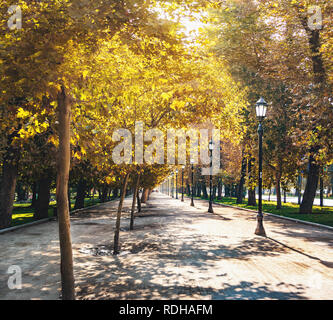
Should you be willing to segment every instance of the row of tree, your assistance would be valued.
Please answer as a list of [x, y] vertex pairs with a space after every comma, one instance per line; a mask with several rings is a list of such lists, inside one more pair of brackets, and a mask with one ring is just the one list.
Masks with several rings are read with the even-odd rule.
[[[327, 1], [295, 1], [281, 0], [271, 1], [233, 0], [224, 2], [218, 9], [210, 10], [210, 15], [212, 26], [208, 28], [203, 36], [210, 44], [210, 48], [228, 68], [234, 80], [240, 83], [248, 89], [248, 101], [252, 104], [243, 113], [246, 130], [240, 145], [241, 165], [239, 169], [243, 180], [246, 164], [252, 172], [257, 156], [257, 125], [254, 104], [258, 96], [264, 96], [270, 105], [264, 125], [264, 182], [268, 188], [275, 184], [278, 202], [277, 207], [281, 208], [281, 186], [285, 189], [296, 182], [298, 175], [303, 171], [307, 180], [299, 213], [311, 213], [314, 199], [320, 179], [327, 177], [327, 167], [332, 164], [333, 138], [332, 55], [332, 8]], [[249, 187], [253, 190], [256, 183], [256, 175], [250, 174]], [[316, 19], [312, 16], [317, 13]]]
[[[246, 180], [252, 196], [256, 185], [256, 122], [253, 104], [261, 94], [273, 104], [265, 125], [264, 180], [277, 186], [293, 180], [296, 172], [306, 167], [308, 178], [300, 212], [310, 213], [321, 169], [332, 162], [332, 101], [330, 96], [332, 79], [332, 40], [330, 28], [311, 30], [305, 22], [307, 18], [306, 2], [281, 0], [256, 2], [249, 0], [232, 1], [138, 0], [108, 0], [100, 2], [83, 0], [18, 1], [23, 13], [22, 29], [12, 31], [7, 28], [8, 8], [12, 2], [5, 0], [0, 3], [0, 132], [1, 182], [0, 205], [0, 229], [10, 225], [17, 179], [38, 188], [41, 199], [40, 217], [46, 213], [50, 189], [55, 182], [61, 256], [62, 294], [64, 299], [71, 299], [75, 297], [68, 196], [68, 180], [77, 188], [77, 208], [82, 206], [86, 191], [93, 187], [100, 189], [104, 199], [110, 190], [121, 190], [114, 239], [114, 252], [119, 252], [119, 231], [122, 208], [127, 189], [133, 189], [131, 229], [134, 223], [134, 211], [140, 187], [143, 191], [143, 199], [170, 174], [171, 167], [151, 163], [139, 164], [134, 162], [134, 149], [130, 156], [131, 164], [116, 164], [112, 158], [113, 150], [126, 147], [127, 139], [117, 140], [114, 132], [120, 128], [129, 130], [135, 136], [135, 122], [144, 122], [144, 131], [158, 129], [165, 133], [169, 128], [182, 129], [199, 128], [205, 126], [216, 127], [221, 130], [222, 172], [224, 183], [232, 184], [236, 179], [240, 195]], [[212, 23], [198, 38], [186, 38], [180, 17], [203, 11], [202, 18]], [[157, 149], [167, 147], [159, 145], [154, 137], [147, 138], [144, 144], [156, 159]], [[326, 25], [331, 23], [331, 13], [326, 2], [321, 0]], [[160, 18], [162, 10], [171, 19]], [[249, 179], [244, 179], [247, 170]]]
[[[241, 132], [239, 111], [246, 105], [242, 88], [235, 83], [218, 60], [203, 47], [185, 40], [180, 22], [174, 22], [161, 18], [160, 12], [164, 11], [171, 17], [200, 10], [215, 4], [204, 1], [187, 1], [109, 0], [100, 2], [76, 0], [18, 1], [23, 13], [22, 29], [12, 30], [7, 29], [8, 9], [12, 2], [5, 0], [0, 3], [0, 61], [1, 171], [0, 228], [9, 227], [11, 222], [16, 180], [27, 180], [27, 184], [38, 186], [38, 196], [43, 204], [39, 218], [46, 214], [51, 186], [55, 183], [61, 259], [62, 299], [75, 299], [72, 249], [70, 227], [68, 192], [68, 181], [77, 186], [77, 208], [81, 206], [86, 190], [93, 186], [101, 189], [104, 196], [111, 187], [121, 189], [114, 239], [114, 253], [119, 252], [119, 230], [122, 207], [127, 188], [135, 186], [133, 194], [133, 209], [138, 198], [138, 187], [142, 188], [144, 201], [152, 187], [159, 184], [170, 172], [170, 168], [153, 164], [137, 165], [116, 165], [112, 159], [112, 151], [119, 142], [114, 140], [113, 133], [120, 128], [129, 130], [135, 136], [135, 121], [143, 121], [145, 130], [158, 128], [164, 132], [169, 128], [187, 128], [208, 120], [221, 125], [226, 133], [239, 139]], [[132, 213], [131, 228], [134, 222]]]

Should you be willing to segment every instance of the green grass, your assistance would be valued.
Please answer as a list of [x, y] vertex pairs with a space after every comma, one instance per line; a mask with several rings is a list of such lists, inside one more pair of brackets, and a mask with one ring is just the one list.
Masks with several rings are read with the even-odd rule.
[[[33, 215], [34, 209], [32, 208], [30, 203], [26, 203], [22, 204], [14, 204], [11, 227], [35, 221], [33, 217]], [[55, 202], [51, 202], [50, 205], [48, 212], [49, 217], [53, 217], [53, 208], [55, 204]]]
[[[276, 208], [276, 202], [263, 200], [263, 211], [269, 213], [301, 220], [303, 221], [307, 221], [325, 225], [329, 226], [333, 226], [333, 207], [327, 207], [313, 206], [313, 214], [299, 214], [299, 205], [291, 203], [282, 203], [282, 209], [278, 210]], [[214, 202], [220, 203], [224, 204], [248, 209], [257, 210], [256, 206], [247, 206], [247, 199], [243, 200], [244, 204], [236, 204], [236, 198], [226, 197], [221, 200], [215, 200]]]
[[[35, 221], [33, 216], [34, 212], [34, 209], [30, 207], [31, 205], [30, 203], [26, 203], [22, 204], [14, 203], [11, 227], [24, 224]], [[84, 206], [87, 207], [100, 203], [99, 199], [95, 197], [95, 199], [86, 198], [84, 201]], [[50, 202], [50, 204], [48, 212], [49, 217], [53, 217], [53, 208], [56, 204], [55, 200], [54, 202]], [[75, 200], [71, 200], [71, 210], [75, 209], [74, 208]]]

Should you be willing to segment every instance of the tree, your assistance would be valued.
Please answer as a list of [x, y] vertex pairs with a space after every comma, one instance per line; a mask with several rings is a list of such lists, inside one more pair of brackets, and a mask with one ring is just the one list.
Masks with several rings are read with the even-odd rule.
[[283, 59], [287, 68], [275, 67], [277, 73], [291, 89], [294, 102], [297, 111], [298, 121], [297, 143], [306, 151], [305, 155], [308, 159], [307, 183], [305, 189], [303, 200], [300, 207], [300, 213], [311, 213], [318, 183], [320, 167], [325, 164], [330, 162], [332, 158], [331, 147], [332, 132], [329, 124], [332, 120], [331, 105], [329, 98], [332, 86], [329, 75], [331, 72], [329, 68], [330, 62], [326, 52], [330, 47], [330, 42], [327, 37], [329, 28], [314, 28], [310, 26], [308, 11], [309, 5], [316, 5], [321, 7], [325, 20], [331, 20], [332, 12], [325, 1], [275, 1], [268, 4], [264, 2], [268, 14], [279, 19], [279, 24], [275, 26], [275, 33], [281, 35], [279, 25], [284, 24], [286, 32], [275, 44], [275, 48], [285, 51], [293, 52], [290, 59], [286, 54]]
[[[294, 166], [289, 166], [292, 162], [292, 157], [309, 157], [310, 161], [306, 193], [299, 212], [311, 212], [312, 205], [318, 179], [318, 168], [322, 165], [331, 161], [331, 138], [332, 134], [329, 123], [332, 119], [329, 110], [331, 104], [328, 99], [331, 86], [328, 80], [330, 61], [327, 54], [330, 48], [329, 33], [329, 28], [311, 30], [308, 24], [307, 8], [311, 4], [321, 6], [326, 23], [329, 19], [331, 12], [325, 1], [250, 1], [233, 1], [222, 3], [219, 9], [211, 12], [211, 19], [215, 27], [208, 31], [208, 39], [212, 40], [212, 51], [221, 57], [228, 67], [233, 77], [248, 87], [248, 100], [252, 106], [260, 95], [265, 96], [268, 101], [272, 101], [273, 108], [269, 111], [269, 122], [265, 127], [265, 136], [269, 139], [270, 145], [266, 144], [268, 156], [263, 158], [265, 167], [274, 177], [277, 191], [284, 175], [290, 175], [289, 170], [295, 170]], [[281, 199], [278, 192], [278, 207], [280, 207]], [[252, 131], [250, 123], [248, 128]]]
[[133, 197], [131, 211], [130, 228], [130, 230], [133, 230], [134, 228], [134, 220], [135, 208], [135, 204], [137, 199], [138, 189], [139, 191], [140, 177], [140, 171], [139, 173], [138, 171], [136, 180], [135, 185], [133, 188]]

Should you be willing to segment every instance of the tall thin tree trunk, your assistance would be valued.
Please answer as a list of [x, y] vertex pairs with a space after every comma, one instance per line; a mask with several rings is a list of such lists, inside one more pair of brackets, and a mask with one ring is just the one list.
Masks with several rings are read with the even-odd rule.
[[133, 191], [133, 197], [131, 211], [130, 228], [130, 230], [133, 230], [134, 225], [134, 221], [135, 205], [137, 196], [137, 192], [139, 187], [140, 179], [140, 172], [137, 176], [136, 184]]
[[72, 245], [70, 227], [70, 222], [68, 200], [68, 186], [70, 163], [70, 136], [71, 102], [65, 91], [63, 86], [57, 96], [58, 104], [58, 123], [59, 144], [57, 162], [57, 211], [59, 227], [60, 254], [61, 256], [61, 271], [62, 293], [62, 300], [75, 300], [74, 277], [73, 266]]
[[324, 187], [323, 176], [323, 172], [321, 172], [320, 179], [320, 206], [323, 207], [324, 205]]
[[137, 194], [137, 200], [138, 212], [141, 212], [141, 206], [140, 191], [138, 187]]
[[280, 179], [281, 179], [279, 175], [280, 174], [276, 174], [276, 192], [277, 202], [276, 209], [278, 209], [278, 210], [282, 208], [281, 190], [280, 183]]
[[119, 254], [119, 242], [120, 226], [120, 222], [122, 209], [125, 196], [129, 173], [126, 173], [122, 187], [121, 194], [121, 196], [118, 207], [116, 225], [114, 239], [114, 249], [113, 253], [114, 255]]

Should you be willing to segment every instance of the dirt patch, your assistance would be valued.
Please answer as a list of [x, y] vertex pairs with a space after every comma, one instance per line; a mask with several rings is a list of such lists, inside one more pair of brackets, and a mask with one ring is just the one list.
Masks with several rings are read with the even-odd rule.
[[21, 247], [25, 247], [31, 245], [31, 243], [19, 242], [17, 242], [13, 245]]
[[[131, 230], [131, 232], [145, 230], [159, 229], [163, 226], [162, 225], [157, 223], [152, 223], [154, 224], [140, 225], [136, 225], [134, 226], [134, 230]], [[124, 232], [130, 231], [129, 227], [123, 227], [119, 229]]]
[[[121, 245], [120, 250], [120, 255], [129, 253], [133, 254], [137, 254], [141, 252], [154, 252], [160, 250], [160, 245], [156, 243], [151, 243], [143, 241], [138, 243], [132, 244], [124, 243], [126, 244]], [[79, 249], [79, 252], [85, 254], [95, 256], [112, 256], [114, 247], [112, 243], [107, 245], [98, 245], [95, 247], [91, 247], [93, 248], [86, 247]]]
[[85, 254], [95, 256], [108, 256], [113, 255], [113, 245], [98, 245], [98, 246], [90, 248], [87, 248], [87, 247], [79, 249], [79, 252]]
[[169, 214], [162, 213], [164, 214], [158, 213], [151, 213], [149, 214], [143, 214], [137, 215], [134, 217], [140, 218], [161, 217], [166, 217], [171, 215]]
[[130, 252], [134, 254], [142, 252], [152, 252], [157, 251], [161, 248], [160, 247], [158, 244], [154, 243], [144, 242], [140, 242], [140, 243], [132, 245], [132, 247], [130, 250]]
[[77, 225], [101, 225], [101, 223], [89, 222], [85, 222], [81, 223], [78, 222], [74, 224]]

